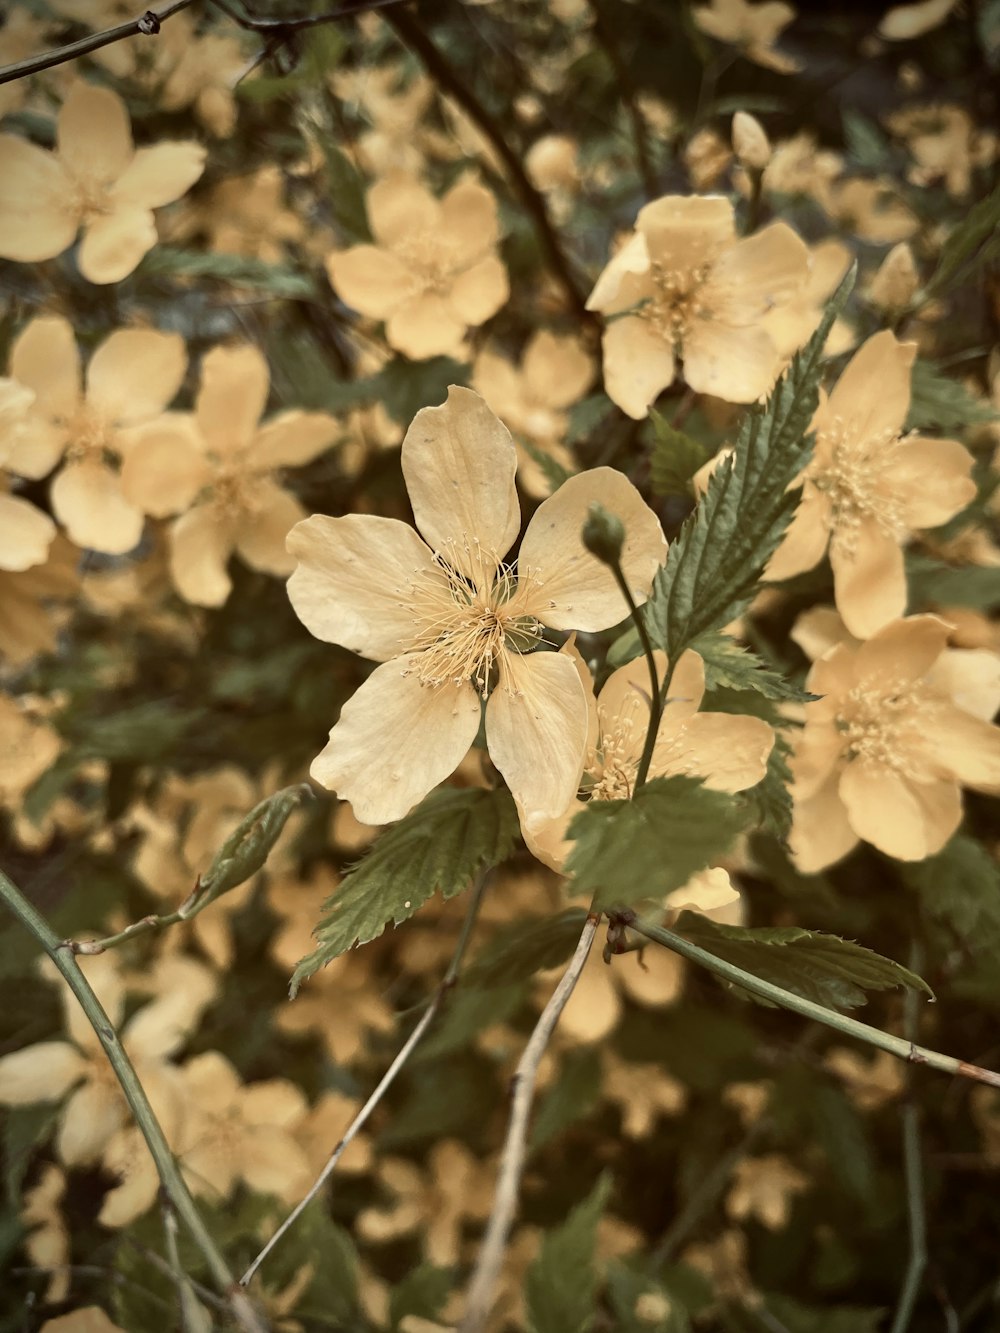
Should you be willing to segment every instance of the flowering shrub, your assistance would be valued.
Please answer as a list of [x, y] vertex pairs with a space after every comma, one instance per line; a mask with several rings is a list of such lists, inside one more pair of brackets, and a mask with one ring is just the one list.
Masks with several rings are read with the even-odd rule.
[[940, 2], [834, 9], [752, 0], [359, 7], [187, 5], [138, 16], [124, 0], [37, 0], [1, 18], [0, 120], [0, 1136], [5, 1208], [1, 1329], [70, 1333], [219, 1328], [357, 1333], [712, 1333], [899, 1333], [992, 1327], [997, 1296], [989, 1178], [1000, 1159], [1000, 971], [1000, 651], [997, 6]]

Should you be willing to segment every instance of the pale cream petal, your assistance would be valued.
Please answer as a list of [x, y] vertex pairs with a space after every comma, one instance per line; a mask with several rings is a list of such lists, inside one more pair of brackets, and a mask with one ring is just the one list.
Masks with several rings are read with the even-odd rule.
[[961, 443], [953, 440], [913, 437], [904, 439], [904, 447], [894, 453], [891, 467], [884, 479], [889, 498], [896, 500], [900, 507], [903, 519], [910, 529], [931, 528], [946, 522], [972, 501], [976, 494], [976, 485], [970, 474], [975, 459]]
[[245, 1088], [241, 1100], [241, 1115], [246, 1123], [257, 1126], [287, 1129], [294, 1129], [304, 1118], [308, 1111], [308, 1103], [302, 1090], [295, 1084], [281, 1077], [252, 1083]]
[[31, 321], [14, 341], [10, 356], [10, 375], [35, 393], [34, 413], [46, 416], [71, 416], [79, 404], [81, 392], [81, 376], [79, 352], [74, 332], [70, 322], [61, 316], [41, 316]]
[[829, 539], [829, 531], [826, 521], [831, 506], [826, 495], [807, 482], [801, 499], [782, 541], [766, 566], [764, 577], [772, 581], [785, 580], [815, 567], [825, 554]]
[[576, 402], [584, 395], [594, 376], [594, 364], [579, 340], [571, 336], [561, 336], [542, 329], [532, 336], [525, 350], [522, 365], [523, 377], [529, 393], [536, 402], [555, 409], [562, 409]]
[[947, 780], [930, 783], [911, 783], [911, 789], [923, 812], [927, 855], [935, 855], [941, 850], [957, 830], [962, 818], [962, 807], [961, 794], [956, 784]]
[[950, 778], [965, 786], [992, 790], [1000, 786], [1000, 729], [970, 714], [950, 703], [940, 702], [922, 714], [915, 748], [930, 773]]
[[735, 220], [732, 204], [723, 196], [664, 196], [644, 206], [639, 212], [636, 222], [637, 230], [645, 236], [650, 257], [669, 270], [687, 271], [697, 269], [712, 261], [731, 244], [735, 237]]
[[[930, 670], [946, 647], [950, 628], [944, 620], [932, 615], [921, 615], [899, 620], [886, 626], [860, 647], [855, 655], [846, 652], [845, 659], [854, 663], [854, 674], [857, 679], [876, 682], [909, 682], [921, 680]], [[835, 692], [834, 688], [824, 686], [817, 678], [817, 684], [808, 687], [820, 693]], [[849, 688], [851, 682], [843, 683]]]
[[66, 1042], [50, 1041], [35, 1044], [0, 1058], [0, 1105], [18, 1106], [41, 1102], [59, 1100], [87, 1073], [88, 1063], [75, 1047]]
[[763, 326], [733, 327], [713, 318], [696, 318], [689, 321], [683, 345], [683, 373], [689, 387], [697, 392], [711, 394], [728, 402], [751, 403], [770, 392], [780, 368], [780, 356]]
[[[112, 1136], [124, 1123], [126, 1112], [126, 1104], [117, 1084], [101, 1082], [87, 1082], [72, 1094], [63, 1112], [63, 1117], [56, 1137], [56, 1148], [60, 1160], [67, 1166], [81, 1166], [93, 1162], [104, 1150]], [[104, 1059], [103, 1054], [94, 1057]]]
[[563, 654], [538, 652], [525, 656], [508, 655], [501, 666], [500, 682], [490, 697], [486, 710], [487, 745], [493, 762], [504, 777], [514, 797], [531, 822], [560, 815], [575, 797], [581, 778], [588, 731], [588, 706], [575, 665]]
[[141, 540], [144, 521], [143, 514], [126, 500], [123, 494], [119, 475], [101, 462], [66, 463], [51, 485], [51, 500], [56, 516], [65, 527], [69, 536], [78, 546], [109, 554], [122, 554], [132, 550]]
[[886, 12], [879, 22], [878, 36], [891, 41], [909, 41], [938, 26], [956, 8], [957, 0], [918, 0], [918, 2], [894, 6]]
[[[300, 523], [288, 534], [287, 549], [300, 563], [288, 584], [288, 595], [299, 618], [316, 638], [338, 644], [371, 659], [385, 662], [410, 648], [420, 628], [415, 622], [412, 589], [416, 581], [429, 588], [437, 581], [437, 569], [430, 550], [412, 528], [396, 519], [353, 513], [338, 519], [316, 514]], [[451, 595], [441, 582], [442, 607], [447, 610]]]
[[856, 638], [868, 638], [891, 621], [903, 615], [906, 607], [907, 590], [902, 550], [893, 537], [882, 532], [873, 519], [863, 516], [853, 534], [854, 542], [852, 549], [834, 539], [830, 546], [830, 560], [834, 576], [836, 606], [849, 630]]
[[629, 953], [615, 960], [613, 965], [618, 982], [631, 998], [641, 1004], [658, 1007], [673, 1003], [681, 993], [684, 976], [684, 961], [669, 949], [646, 950], [641, 959], [638, 953]]
[[206, 158], [206, 149], [193, 141], [174, 141], [138, 149], [129, 165], [119, 177], [110, 192], [113, 206], [126, 206], [149, 210], [156, 209], [171, 203], [183, 196], [203, 174]]
[[124, 102], [113, 91], [78, 80], [73, 83], [60, 111], [57, 122], [57, 149], [60, 159], [76, 178], [89, 184], [106, 185], [120, 175], [132, 158], [133, 146], [129, 116]]
[[0, 493], [0, 571], [22, 571], [44, 562], [57, 530], [51, 518], [29, 502], [16, 496]]
[[[644, 745], [650, 717], [651, 684], [648, 665], [644, 656], [640, 656], [614, 671], [602, 687], [597, 703], [601, 734], [606, 737], [614, 735], [616, 759], [638, 764]], [[662, 685], [667, 665], [666, 655], [657, 650], [654, 654], [658, 675], [658, 683]]]
[[187, 1061], [183, 1069], [183, 1077], [186, 1091], [190, 1100], [201, 1110], [207, 1113], [220, 1116], [231, 1110], [238, 1101], [242, 1088], [241, 1080], [230, 1060], [220, 1052], [210, 1050], [197, 1055]]
[[191, 416], [169, 412], [130, 433], [121, 474], [122, 491], [129, 502], [153, 517], [163, 518], [186, 509], [193, 503], [199, 492], [210, 480], [212, 474], [204, 453], [204, 447]]
[[[622, 246], [605, 267], [587, 301], [586, 308], [608, 314], [624, 308], [633, 302], [632, 292], [636, 278], [649, 273], [650, 260], [645, 238], [641, 233], [637, 232]], [[646, 291], [650, 289], [647, 282]]]
[[230, 525], [222, 522], [211, 505], [198, 505], [180, 517], [170, 529], [169, 568], [174, 584], [182, 598], [193, 605], [215, 607], [223, 605], [228, 598], [232, 585], [226, 569], [234, 544], [234, 534]]
[[806, 726], [795, 735], [793, 751], [790, 764], [794, 780], [794, 789], [797, 800], [807, 800], [816, 794], [829, 780], [837, 766], [845, 747], [844, 738], [837, 728], [834, 720], [810, 721], [808, 709]]
[[346, 431], [335, 418], [325, 413], [293, 409], [276, 415], [260, 427], [250, 447], [249, 456], [255, 467], [264, 468], [283, 466], [305, 466], [324, 452]]
[[254, 486], [254, 502], [257, 507], [252, 517], [236, 527], [236, 551], [249, 566], [258, 571], [280, 577], [287, 577], [295, 568], [295, 557], [286, 550], [286, 539], [292, 527], [306, 518], [306, 511], [293, 495], [273, 480], [262, 478]]
[[675, 358], [672, 344], [661, 336], [645, 319], [625, 314], [607, 326], [602, 337], [604, 388], [611, 400], [632, 419], [642, 419], [659, 394], [673, 382], [675, 371]]
[[558, 873], [564, 873], [564, 864], [574, 845], [566, 836], [573, 818], [587, 808], [585, 802], [574, 798], [562, 813], [552, 818], [531, 819], [519, 805], [518, 810], [523, 839], [528, 849], [540, 862]]
[[102, 1308], [91, 1305], [76, 1310], [69, 1314], [48, 1320], [42, 1327], [42, 1333], [125, 1333], [119, 1325], [113, 1323]]
[[472, 377], [472, 387], [482, 395], [492, 410], [500, 416], [509, 413], [513, 422], [515, 413], [520, 415], [525, 409], [522, 377], [517, 368], [506, 358], [487, 348], [478, 354], [474, 363]]
[[136, 206], [124, 205], [85, 224], [84, 236], [77, 255], [77, 262], [81, 275], [94, 284], [104, 285], [119, 282], [133, 272], [142, 258], [156, 245], [158, 237], [155, 223], [152, 213]]
[[816, 428], [821, 430], [826, 419], [839, 419], [850, 424], [857, 439], [865, 440], [884, 432], [894, 436], [901, 431], [909, 410], [911, 391], [911, 369], [917, 350], [915, 342], [900, 343], [890, 331], [881, 331], [866, 340], [851, 359], [831, 393], [825, 406], [817, 413]]
[[127, 1127], [114, 1135], [103, 1156], [103, 1167], [118, 1179], [118, 1183], [105, 1194], [98, 1217], [100, 1225], [115, 1229], [128, 1226], [148, 1211], [155, 1201], [160, 1184], [159, 1177], [145, 1141], [137, 1128]]
[[695, 874], [683, 887], [668, 895], [664, 905], [671, 910], [677, 911], [686, 909], [707, 913], [727, 906], [739, 900], [740, 894], [733, 886], [727, 871], [719, 866]]
[[71, 204], [73, 185], [65, 169], [54, 155], [17, 136], [2, 134], [0, 138], [0, 180], [4, 181], [0, 195], [0, 258], [24, 262], [36, 262], [52, 258], [62, 253], [74, 241], [80, 222], [80, 212]]
[[929, 681], [962, 710], [986, 722], [991, 722], [1000, 707], [1000, 653], [984, 648], [950, 649], [944, 652], [929, 673]]
[[308, 1159], [303, 1151], [288, 1134], [260, 1128], [247, 1131], [245, 1142], [245, 1152], [241, 1159], [242, 1177], [250, 1188], [261, 1193], [275, 1195], [288, 1202], [297, 1201], [310, 1183], [310, 1171]]
[[713, 317], [727, 323], [748, 325], [778, 306], [788, 303], [805, 285], [809, 270], [809, 251], [799, 236], [783, 222], [776, 222], [739, 242], [719, 257], [705, 283], [701, 294], [704, 302], [712, 311]]
[[449, 261], [457, 268], [463, 267], [498, 243], [499, 229], [496, 198], [486, 187], [472, 178], [465, 178], [458, 181], [441, 200], [440, 244]]
[[600, 739], [600, 722], [598, 706], [594, 690], [594, 680], [591, 671], [576, 646], [576, 633], [570, 635], [558, 651], [572, 661], [580, 679], [587, 703], [588, 719], [587, 751], [596, 750]]
[[456, 769], [475, 739], [481, 720], [480, 697], [469, 683], [424, 686], [417, 673], [419, 654], [411, 654], [379, 666], [345, 705], [325, 747], [309, 769], [313, 779], [351, 803], [356, 818], [365, 824], [380, 825], [398, 820]]
[[261, 350], [252, 344], [229, 347], [216, 347], [206, 355], [202, 364], [201, 383], [195, 406], [195, 420], [209, 448], [220, 455], [230, 455], [250, 445], [267, 402], [270, 380], [268, 364]]
[[465, 325], [475, 327], [483, 323], [498, 311], [509, 298], [509, 285], [506, 267], [500, 258], [490, 254], [456, 277], [447, 298], [452, 309]]
[[467, 326], [464, 320], [459, 317], [446, 298], [431, 291], [423, 291], [406, 299], [389, 313], [386, 323], [386, 338], [392, 347], [414, 360], [420, 360], [442, 355], [458, 357], [461, 353]]
[[687, 650], [680, 657], [672, 675], [659, 735], [660, 739], [698, 712], [705, 692], [705, 674], [703, 658], [693, 650]]
[[115, 331], [109, 335], [94, 352], [86, 371], [87, 401], [106, 418], [123, 425], [137, 423], [161, 413], [176, 395], [183, 381], [187, 363], [184, 339], [178, 334], [145, 329]]
[[62, 457], [68, 442], [68, 430], [66, 426], [37, 415], [30, 415], [19, 428], [17, 437], [6, 463], [8, 470], [15, 475], [34, 480], [41, 479], [50, 473]]
[[389, 248], [418, 234], [433, 235], [441, 223], [441, 207], [436, 199], [418, 180], [404, 173], [393, 172], [373, 185], [367, 194], [366, 205], [371, 232], [378, 243]]
[[[682, 739], [682, 753], [664, 766], [664, 772], [681, 772], [704, 778], [706, 787], [716, 791], [737, 792], [752, 786], [764, 779], [767, 768], [767, 761], [774, 744], [774, 731], [764, 720], [748, 716], [706, 713], [698, 713], [686, 723]], [[655, 751], [651, 769], [660, 772]]]
[[804, 874], [816, 873], [842, 859], [857, 845], [859, 838], [848, 821], [847, 812], [839, 794], [840, 772], [834, 772], [826, 782], [808, 798], [794, 801], [793, 822], [788, 841], [795, 865]]
[[893, 858], [906, 861], [923, 860], [941, 847], [941, 831], [946, 829], [945, 838], [957, 827], [961, 817], [960, 795], [956, 784], [945, 782], [922, 788], [925, 799], [918, 799], [916, 786], [894, 771], [873, 761], [858, 758], [849, 763], [840, 778], [839, 792], [853, 830], [858, 836]]
[[420, 409], [403, 439], [401, 464], [417, 527], [431, 548], [480, 586], [489, 586], [498, 565], [515, 540], [520, 526], [520, 510], [514, 481], [517, 463], [516, 451], [509, 432], [475, 391], [450, 385], [445, 405]]
[[581, 534], [591, 503], [598, 502], [622, 521], [625, 533], [621, 562], [625, 578], [637, 603], [646, 602], [655, 573], [665, 559], [667, 545], [658, 519], [623, 473], [602, 466], [571, 477], [536, 510], [525, 533], [518, 556], [519, 593], [530, 613], [552, 628], [597, 631], [621, 622], [629, 609], [610, 569], [584, 547]]
[[394, 253], [366, 244], [331, 254], [326, 258], [326, 269], [331, 286], [344, 303], [363, 314], [376, 319], [384, 319], [410, 296], [414, 288], [414, 279], [410, 269]]

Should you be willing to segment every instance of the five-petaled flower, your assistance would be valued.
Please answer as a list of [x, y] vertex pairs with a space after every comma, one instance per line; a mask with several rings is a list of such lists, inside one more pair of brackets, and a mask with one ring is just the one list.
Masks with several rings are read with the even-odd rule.
[[520, 531], [520, 515], [515, 486], [516, 452], [509, 432], [473, 390], [451, 387], [446, 404], [418, 412], [402, 444], [402, 466], [419, 534], [399, 520], [361, 514], [310, 517], [291, 531], [287, 546], [301, 563], [288, 584], [292, 605], [311, 633], [382, 663], [343, 708], [326, 747], [312, 765], [312, 776], [351, 802], [360, 821], [376, 824], [398, 819], [456, 767], [478, 734], [484, 697], [488, 751], [524, 810], [551, 818], [563, 810], [576, 791], [588, 732], [587, 701], [575, 665], [565, 654], [541, 651], [544, 629], [598, 631], [621, 621], [625, 603], [609, 569], [587, 553], [579, 536], [591, 502], [598, 499], [623, 521], [627, 535], [621, 564], [636, 601], [644, 601], [667, 548], [658, 520], [625, 476], [606, 466], [571, 478], [532, 516], [520, 546], [516, 572], [502, 561]]

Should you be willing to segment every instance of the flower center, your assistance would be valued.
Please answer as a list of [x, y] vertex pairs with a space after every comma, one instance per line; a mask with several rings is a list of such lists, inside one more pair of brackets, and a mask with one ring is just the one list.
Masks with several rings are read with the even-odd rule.
[[248, 471], [244, 463], [228, 461], [217, 465], [217, 470], [210, 484], [210, 498], [212, 506], [220, 517], [225, 519], [250, 518], [256, 515], [262, 507], [258, 483], [260, 479], [259, 474]]
[[890, 428], [861, 439], [855, 422], [836, 418], [817, 435], [816, 450], [823, 462], [814, 462], [806, 474], [818, 490], [827, 496], [831, 506], [827, 521], [835, 542], [846, 555], [853, 556], [857, 548], [859, 528], [864, 520], [873, 520], [882, 533], [899, 542], [905, 534], [906, 528], [899, 499], [885, 480], [890, 473], [902, 440]]
[[109, 454], [117, 456], [115, 441], [116, 435], [114, 424], [84, 404], [72, 415], [56, 422], [65, 426], [69, 438], [65, 453], [67, 461], [79, 462], [87, 458], [104, 457]]
[[662, 338], [676, 344], [682, 343], [689, 323], [695, 317], [706, 318], [709, 313], [703, 298], [703, 287], [709, 272], [709, 264], [693, 269], [668, 269], [660, 261], [652, 261], [650, 268], [653, 291], [647, 302], [637, 313], [648, 321]]
[[920, 776], [921, 765], [917, 762], [917, 748], [921, 734], [921, 717], [932, 700], [929, 690], [920, 683], [898, 680], [874, 685], [864, 682], [855, 687], [841, 700], [836, 719], [837, 728], [844, 738], [848, 759], [860, 758], [908, 777]]

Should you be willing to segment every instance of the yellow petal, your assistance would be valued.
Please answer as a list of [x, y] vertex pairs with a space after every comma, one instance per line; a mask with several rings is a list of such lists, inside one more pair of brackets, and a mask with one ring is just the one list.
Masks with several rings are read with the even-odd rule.
[[584, 548], [581, 534], [591, 503], [597, 501], [623, 522], [625, 533], [621, 562], [627, 584], [639, 605], [648, 597], [654, 575], [666, 556], [666, 546], [659, 520], [624, 474], [605, 466], [572, 476], [540, 506], [529, 523], [518, 554], [519, 590], [530, 613], [552, 628], [597, 631], [621, 622], [629, 609], [610, 569]]
[[234, 546], [234, 536], [230, 525], [222, 523], [210, 505], [198, 505], [179, 518], [171, 528], [169, 566], [174, 585], [185, 600], [194, 605], [214, 607], [224, 605], [232, 586], [226, 567]]
[[247, 1132], [245, 1153], [242, 1158], [242, 1176], [250, 1188], [264, 1194], [273, 1194], [287, 1202], [298, 1201], [310, 1181], [309, 1162], [304, 1152], [287, 1133], [259, 1128]]
[[119, 282], [132, 273], [140, 261], [157, 243], [157, 231], [152, 212], [126, 204], [85, 224], [84, 236], [78, 252], [77, 261], [80, 273], [90, 282], [101, 285]]
[[96, 1306], [86, 1306], [71, 1313], [46, 1321], [40, 1333], [126, 1333], [122, 1328], [112, 1322], [103, 1309]]
[[573, 819], [587, 807], [583, 801], [574, 798], [562, 813], [552, 818], [540, 818], [532, 819], [518, 806], [518, 810], [523, 838], [528, 849], [540, 862], [558, 873], [563, 873], [565, 862], [575, 844], [567, 838], [567, 830]]
[[732, 204], [724, 196], [665, 196], [646, 205], [639, 211], [636, 222], [637, 230], [645, 236], [649, 255], [667, 269], [685, 272], [697, 269], [712, 261], [731, 244], [735, 236], [735, 222]]
[[525, 384], [531, 397], [538, 403], [556, 409], [564, 408], [578, 401], [586, 391], [593, 377], [595, 365], [577, 338], [557, 335], [547, 330], [542, 330], [532, 336], [525, 350], [522, 366]]
[[445, 195], [441, 201], [441, 227], [439, 237], [442, 249], [456, 268], [464, 266], [497, 242], [499, 231], [496, 199], [486, 187], [472, 178], [465, 178], [458, 181]]
[[807, 709], [807, 721], [803, 729], [795, 735], [793, 755], [790, 762], [793, 775], [795, 796], [800, 800], [806, 800], [812, 797], [828, 782], [844, 752], [845, 742], [833, 719], [811, 721]]
[[456, 277], [448, 295], [448, 303], [466, 326], [475, 327], [483, 323], [499, 310], [509, 297], [509, 285], [506, 267], [500, 258], [490, 254]]
[[343, 707], [326, 747], [314, 761], [309, 772], [317, 782], [351, 803], [356, 819], [375, 826], [400, 819], [430, 791], [453, 772], [476, 738], [481, 718], [480, 698], [469, 683], [432, 687], [422, 684], [415, 670], [418, 655], [411, 654], [379, 666]]
[[682, 771], [703, 777], [708, 788], [719, 791], [732, 792], [742, 791], [761, 781], [766, 773], [767, 761], [774, 744], [774, 732], [766, 722], [754, 717], [723, 714], [698, 713], [686, 723], [683, 736], [684, 750]]
[[104, 464], [86, 461], [66, 464], [51, 484], [51, 500], [56, 516], [65, 527], [71, 539], [79, 546], [108, 554], [122, 554], [132, 550], [141, 539], [144, 519], [142, 513], [129, 503], [122, 493], [120, 476]]
[[785, 580], [815, 567], [825, 554], [829, 539], [829, 530], [825, 522], [830, 510], [830, 503], [825, 495], [807, 482], [801, 499], [782, 541], [767, 564], [764, 577], [772, 581]]
[[514, 798], [531, 821], [559, 816], [575, 797], [582, 774], [588, 730], [587, 702], [575, 666], [563, 654], [538, 652], [525, 656], [508, 655], [501, 667], [501, 680], [488, 701], [486, 712], [487, 744], [491, 758], [505, 778]]
[[128, 166], [117, 179], [111, 191], [112, 204], [116, 207], [125, 206], [146, 210], [156, 209], [180, 199], [203, 174], [207, 151], [199, 144], [189, 141], [163, 143], [139, 149]]
[[404, 299], [402, 304], [397, 303], [388, 316], [386, 323], [386, 337], [390, 345], [412, 359], [419, 360], [441, 355], [460, 356], [467, 325], [445, 297], [430, 291], [424, 291]]
[[251, 445], [250, 456], [255, 466], [262, 468], [285, 466], [304, 466], [326, 451], [345, 431], [334, 417], [322, 412], [310, 412], [294, 409], [279, 414], [261, 426]]
[[738, 327], [725, 324], [714, 318], [692, 318], [687, 328], [683, 348], [684, 376], [690, 388], [700, 393], [711, 394], [728, 402], [752, 403], [770, 391], [780, 368], [780, 358], [770, 337], [762, 326]]
[[848, 764], [840, 778], [839, 792], [853, 830], [858, 836], [893, 858], [906, 861], [922, 860], [937, 851], [957, 827], [961, 819], [961, 801], [958, 786], [953, 782], [940, 782], [919, 787], [896, 772], [873, 761], [857, 758]]
[[884, 479], [891, 495], [899, 502], [903, 518], [910, 529], [935, 527], [946, 522], [972, 501], [976, 494], [976, 484], [970, 475], [974, 460], [969, 451], [955, 440], [907, 437], [893, 458], [891, 470]]
[[0, 571], [22, 571], [44, 562], [56, 533], [56, 526], [49, 517], [29, 502], [18, 497], [0, 493]]
[[258, 348], [249, 344], [235, 347], [217, 347], [207, 354], [202, 364], [201, 383], [195, 406], [196, 422], [209, 448], [220, 455], [230, 455], [250, 444], [266, 405], [270, 382], [268, 363]]
[[162, 412], [179, 391], [186, 370], [187, 360], [184, 339], [178, 334], [147, 330], [119, 330], [109, 335], [94, 352], [86, 371], [87, 401], [106, 419], [124, 425], [139, 422]]
[[75, 1047], [65, 1042], [50, 1041], [35, 1044], [0, 1058], [0, 1105], [18, 1106], [47, 1101], [59, 1101], [87, 1072], [87, 1062]]
[[326, 258], [326, 267], [330, 283], [337, 295], [349, 306], [363, 314], [376, 319], [384, 319], [410, 295], [414, 284], [410, 269], [395, 254], [371, 245], [359, 245], [344, 251], [331, 254]]
[[774, 308], [787, 303], [804, 287], [809, 269], [809, 251], [799, 236], [783, 222], [777, 222], [740, 241], [719, 257], [703, 287], [703, 300], [723, 322], [744, 325], [753, 322]]
[[0, 197], [0, 257], [21, 262], [35, 262], [52, 258], [62, 253], [74, 241], [80, 222], [80, 213], [71, 203], [73, 185], [65, 169], [55, 156], [17, 136], [4, 134], [0, 138], [0, 178], [4, 182]]
[[[92, 1162], [101, 1155], [112, 1136], [122, 1126], [126, 1113], [126, 1104], [117, 1084], [94, 1081], [86, 1083], [72, 1094], [64, 1110], [56, 1141], [57, 1152], [61, 1161], [68, 1166], [82, 1166]], [[94, 1054], [96, 1059], [103, 1059], [103, 1055]]]
[[419, 410], [402, 441], [401, 464], [417, 527], [432, 550], [444, 556], [450, 565], [480, 584], [489, 583], [498, 564], [516, 538], [520, 524], [520, 513], [514, 480], [517, 462], [515, 448], [509, 432], [477, 393], [451, 385], [445, 405]]
[[[651, 685], [648, 666], [645, 657], [641, 656], [614, 671], [602, 687], [597, 703], [601, 734], [606, 737], [615, 736], [615, 757], [627, 765], [630, 761], [638, 765], [644, 745], [650, 717]], [[666, 655], [659, 651], [654, 653], [658, 675], [658, 683], [662, 684], [667, 665]]]
[[162, 518], [187, 509], [210, 479], [211, 472], [204, 453], [204, 446], [191, 417], [186, 414], [168, 413], [129, 433], [121, 477], [123, 493], [129, 502], [153, 517]]
[[864, 516], [853, 531], [853, 544], [849, 549], [835, 539], [830, 544], [830, 558], [834, 579], [836, 605], [849, 631], [857, 638], [868, 638], [891, 621], [903, 615], [906, 607], [907, 590], [902, 550], [895, 540], [880, 529], [874, 519]]
[[917, 0], [919, 2], [894, 6], [884, 15], [879, 24], [878, 35], [887, 40], [898, 41], [910, 40], [938, 26], [956, 8], [957, 0]]
[[675, 371], [675, 358], [672, 344], [664, 338], [645, 319], [627, 315], [617, 319], [605, 329], [602, 340], [604, 384], [608, 397], [629, 416], [638, 420], [645, 417], [648, 409], [662, 391], [673, 382]]
[[836, 772], [810, 797], [795, 801], [793, 809], [793, 825], [788, 839], [796, 867], [805, 874], [815, 873], [842, 859], [857, 845], [859, 838], [848, 821], [847, 812], [839, 794], [840, 772]]
[[851, 424], [854, 437], [863, 442], [884, 432], [895, 435], [901, 431], [909, 410], [911, 369], [917, 351], [915, 343], [900, 343], [890, 331], [882, 331], [866, 340], [851, 359], [831, 393], [825, 406], [817, 413], [816, 430], [822, 430], [825, 420], [838, 418]]
[[236, 549], [241, 558], [253, 569], [279, 577], [286, 577], [295, 569], [295, 557], [286, 550], [286, 539], [292, 527], [306, 518], [305, 510], [296, 498], [273, 480], [261, 478], [256, 484], [254, 490], [255, 511], [252, 518], [237, 527]]
[[681, 888], [669, 894], [664, 905], [675, 912], [684, 909], [702, 912], [711, 912], [739, 900], [740, 894], [733, 886], [726, 870], [719, 868], [710, 868], [696, 874]]
[[[318, 639], [338, 644], [371, 659], [384, 662], [408, 650], [417, 634], [410, 590], [415, 579], [433, 580], [436, 569], [430, 550], [412, 528], [396, 519], [353, 513], [338, 519], [316, 514], [300, 523], [288, 534], [287, 549], [300, 563], [288, 584], [289, 599], [301, 621]], [[442, 587], [442, 600], [445, 605], [450, 595]]]
[[106, 185], [117, 178], [131, 160], [133, 147], [129, 116], [123, 101], [111, 89], [97, 87], [80, 80], [73, 83], [60, 111], [57, 123], [57, 149], [59, 157], [76, 178], [90, 185]]
[[[853, 654], [847, 654], [847, 659], [854, 658], [854, 672], [857, 679], [867, 679], [877, 682], [910, 682], [919, 680], [926, 676], [947, 645], [949, 627], [946, 622], [933, 615], [921, 615], [898, 620], [884, 627]], [[816, 692], [828, 692], [819, 682], [815, 688]]]
[[374, 184], [368, 192], [366, 202], [369, 223], [372, 233], [379, 245], [390, 248], [420, 232], [432, 235], [441, 222], [441, 208], [437, 200], [419, 181], [403, 173], [394, 172]]
[[74, 331], [69, 322], [61, 316], [43, 316], [32, 320], [14, 341], [10, 358], [10, 374], [15, 380], [31, 389], [35, 395], [34, 412], [47, 416], [71, 416], [79, 404], [81, 384], [80, 359]]
[[941, 702], [922, 716], [915, 747], [930, 772], [949, 777], [967, 787], [993, 790], [1000, 786], [1000, 729], [951, 704]]

